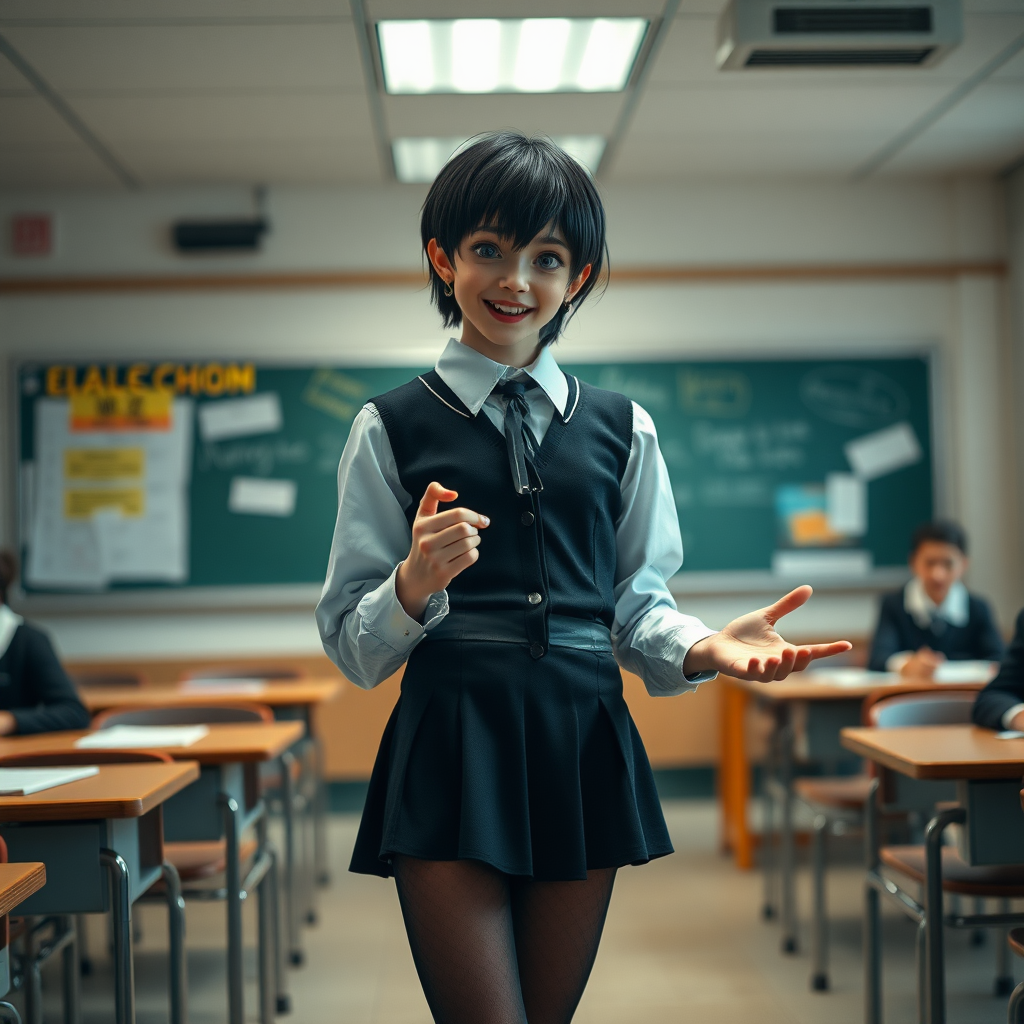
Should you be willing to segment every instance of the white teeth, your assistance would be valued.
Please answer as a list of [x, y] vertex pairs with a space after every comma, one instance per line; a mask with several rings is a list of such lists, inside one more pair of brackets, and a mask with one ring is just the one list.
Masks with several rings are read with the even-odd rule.
[[508, 306], [493, 302], [490, 304], [498, 311], [506, 315], [518, 315], [528, 311], [531, 307], [519, 306]]

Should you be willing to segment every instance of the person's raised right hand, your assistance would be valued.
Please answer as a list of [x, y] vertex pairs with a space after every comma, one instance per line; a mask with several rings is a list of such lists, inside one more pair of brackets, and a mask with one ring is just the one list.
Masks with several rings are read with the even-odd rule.
[[409, 555], [399, 568], [396, 577], [396, 592], [403, 609], [412, 618], [419, 622], [431, 595], [446, 588], [454, 577], [476, 562], [479, 556], [479, 531], [491, 523], [488, 517], [466, 508], [452, 508], [438, 513], [439, 502], [449, 503], [457, 499], [458, 493], [432, 481], [421, 499], [412, 528], [412, 542]]

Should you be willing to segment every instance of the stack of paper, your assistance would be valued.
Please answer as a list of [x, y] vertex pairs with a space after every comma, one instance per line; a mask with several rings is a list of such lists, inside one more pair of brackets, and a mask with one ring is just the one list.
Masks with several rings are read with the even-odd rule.
[[191, 746], [208, 734], [209, 728], [205, 725], [171, 726], [148, 726], [121, 725], [100, 730], [80, 738], [75, 743], [76, 748], [91, 749], [156, 749], [172, 747], [177, 748]]
[[5, 796], [29, 795], [96, 775], [100, 769], [95, 766], [80, 766], [75, 767], [5, 768], [0, 768], [0, 795]]
[[263, 693], [266, 688], [266, 681], [258, 678], [213, 678], [195, 678], [187, 680], [180, 684], [180, 689], [185, 692], [192, 692], [257, 695]]
[[987, 683], [996, 675], [999, 665], [995, 662], [976, 660], [964, 660], [962, 661], [948, 661], [941, 664], [935, 669], [934, 676], [935, 682], [953, 684], [976, 683]]

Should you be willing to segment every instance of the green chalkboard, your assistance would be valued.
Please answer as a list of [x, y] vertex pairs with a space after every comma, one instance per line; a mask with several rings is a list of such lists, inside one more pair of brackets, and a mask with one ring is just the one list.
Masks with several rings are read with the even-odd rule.
[[[686, 551], [683, 573], [778, 572], [787, 558], [821, 559], [860, 575], [904, 564], [910, 530], [932, 514], [933, 490], [929, 363], [925, 357], [836, 360], [786, 360], [593, 364], [565, 366], [582, 380], [626, 394], [651, 413], [668, 467]], [[126, 392], [165, 388], [189, 399], [188, 415], [194, 417], [187, 487], [187, 567], [182, 580], [113, 579], [104, 589], [196, 588], [320, 583], [324, 576], [336, 511], [336, 468], [354, 416], [366, 400], [409, 379], [423, 368], [301, 367], [165, 363], [104, 366], [26, 365], [19, 368], [19, 465], [30, 468], [38, 461], [36, 404], [42, 397], [72, 405], [83, 391]], [[280, 420], [245, 432], [203, 430], [208, 410], [244, 398], [273, 396]], [[293, 504], [287, 514], [247, 514], [231, 509], [236, 478], [293, 482]], [[32, 523], [22, 523], [26, 548], [32, 544]], [[32, 472], [19, 474], [22, 490], [32, 487]], [[28, 579], [25, 590], [63, 590], [58, 586], [36, 587]], [[22, 494], [21, 509], [33, 509], [31, 495]]]

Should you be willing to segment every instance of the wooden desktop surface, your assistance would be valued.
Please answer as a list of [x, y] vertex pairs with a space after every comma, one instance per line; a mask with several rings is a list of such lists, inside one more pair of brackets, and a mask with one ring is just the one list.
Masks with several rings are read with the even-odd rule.
[[729, 677], [727, 683], [763, 700], [779, 702], [804, 700], [825, 701], [862, 699], [872, 693], [892, 687], [907, 686], [918, 686], [928, 688], [982, 689], [986, 683], [982, 681], [949, 683], [936, 683], [925, 680], [902, 677], [894, 673], [878, 673], [869, 678], [859, 679], [839, 674], [833, 675], [827, 672], [798, 672], [781, 681], [765, 683], [740, 680]]
[[199, 764], [193, 760], [169, 764], [157, 762], [101, 765], [96, 775], [27, 796], [0, 796], [0, 821], [84, 820], [140, 817], [199, 778]]
[[943, 725], [883, 729], [863, 727], [846, 728], [841, 731], [842, 745], [857, 754], [910, 777], [918, 779], [997, 779], [1020, 778], [1024, 773], [1024, 739], [998, 739], [995, 732], [972, 725]]
[[[208, 725], [208, 734], [187, 747], [162, 747], [155, 745], [146, 749], [161, 751], [178, 760], [193, 761], [206, 765], [268, 761], [278, 757], [305, 735], [305, 724], [299, 721], [277, 721], [268, 723], [225, 723]], [[45, 752], [52, 753], [74, 749], [75, 740], [90, 733], [84, 731], [69, 731], [35, 735], [0, 738], [0, 756]]]
[[341, 690], [343, 681], [340, 677], [328, 678], [302, 678], [291, 680], [269, 680], [256, 689], [249, 690], [232, 686], [230, 680], [224, 680], [222, 685], [212, 684], [205, 688], [186, 687], [181, 684], [151, 684], [139, 686], [79, 686], [79, 695], [86, 708], [93, 714], [106, 709], [126, 707], [160, 707], [172, 704], [207, 705], [221, 705], [235, 701], [259, 703], [274, 707], [318, 705], [334, 699]]
[[24, 863], [0, 863], [0, 918], [9, 914], [29, 896], [43, 887], [46, 880], [45, 864], [38, 862], [26, 862]]

